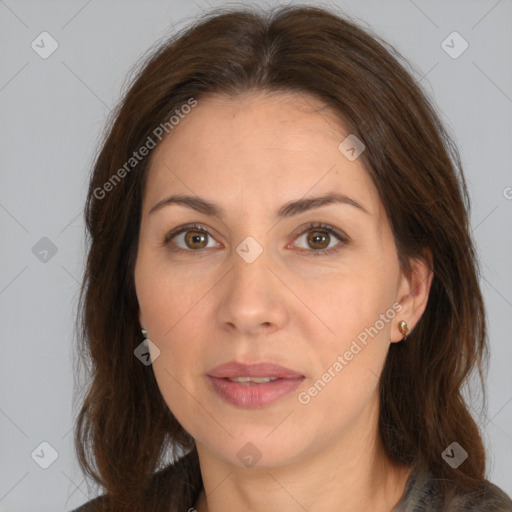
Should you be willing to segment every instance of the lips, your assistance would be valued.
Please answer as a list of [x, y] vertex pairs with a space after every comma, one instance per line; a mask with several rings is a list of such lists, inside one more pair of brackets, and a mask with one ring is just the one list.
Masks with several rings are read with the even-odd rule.
[[304, 379], [304, 375], [282, 366], [271, 363], [261, 363], [248, 365], [232, 362], [215, 367], [207, 376], [213, 390], [224, 400], [231, 404], [241, 408], [257, 408], [269, 405], [288, 395], [298, 387]]
[[303, 377], [305, 376], [292, 370], [276, 364], [268, 362], [248, 365], [236, 362], [230, 362], [217, 367], [208, 373], [209, 376], [219, 378], [226, 378], [253, 377], [260, 378], [271, 377], [279, 379], [294, 379]]

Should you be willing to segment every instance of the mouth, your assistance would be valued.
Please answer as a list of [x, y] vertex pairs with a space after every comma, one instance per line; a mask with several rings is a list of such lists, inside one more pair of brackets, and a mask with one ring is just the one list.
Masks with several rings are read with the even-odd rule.
[[269, 362], [264, 362], [253, 364], [245, 364], [234, 361], [217, 366], [207, 374], [217, 378], [240, 379], [254, 378], [277, 379], [284, 379], [304, 377], [301, 373], [295, 371], [277, 364]]
[[228, 403], [240, 408], [261, 408], [272, 404], [288, 395], [296, 389], [305, 378], [305, 376], [288, 368], [271, 363], [262, 363], [247, 365], [241, 363], [233, 362], [218, 366], [207, 375], [209, 381], [214, 392]]
[[277, 380], [277, 377], [237, 377], [235, 378], [228, 378], [227, 380], [245, 385], [249, 385], [260, 384], [271, 382]]

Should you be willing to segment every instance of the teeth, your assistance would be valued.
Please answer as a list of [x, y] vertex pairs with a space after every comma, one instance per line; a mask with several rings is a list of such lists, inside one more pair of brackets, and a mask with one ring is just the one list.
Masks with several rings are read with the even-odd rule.
[[278, 379], [274, 377], [238, 377], [236, 378], [229, 378], [230, 381], [244, 384], [252, 382], [258, 384], [263, 383], [267, 383]]

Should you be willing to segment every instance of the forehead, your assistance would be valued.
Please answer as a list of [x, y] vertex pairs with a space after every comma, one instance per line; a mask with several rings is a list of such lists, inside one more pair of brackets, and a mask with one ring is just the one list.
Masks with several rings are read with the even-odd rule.
[[190, 113], [182, 117], [172, 131], [155, 149], [150, 166], [146, 193], [149, 202], [155, 202], [168, 192], [195, 194], [240, 207], [240, 196], [244, 197], [247, 205], [266, 204], [274, 210], [276, 202], [280, 204], [292, 198], [335, 192], [354, 195], [356, 200], [366, 203], [368, 211], [379, 210], [379, 200], [374, 186], [360, 159], [350, 161], [339, 149], [340, 144], [350, 133], [338, 115], [322, 101], [312, 96], [298, 93], [271, 93], [252, 92], [235, 97], [213, 94], [200, 98]]

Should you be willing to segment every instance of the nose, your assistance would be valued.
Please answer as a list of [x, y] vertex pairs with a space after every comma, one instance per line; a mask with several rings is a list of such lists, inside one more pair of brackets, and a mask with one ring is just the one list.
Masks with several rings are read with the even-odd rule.
[[256, 246], [255, 241], [247, 240], [238, 246], [232, 257], [232, 266], [219, 289], [219, 304], [217, 312], [218, 320], [224, 329], [231, 331], [239, 331], [239, 334], [250, 335], [264, 332], [268, 334], [283, 327], [287, 321], [287, 303], [290, 299], [290, 292], [286, 293], [286, 288], [277, 276], [278, 272], [269, 252], [259, 245], [260, 249]]

